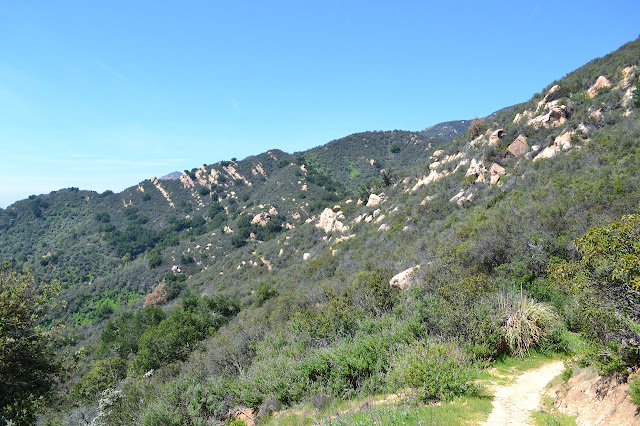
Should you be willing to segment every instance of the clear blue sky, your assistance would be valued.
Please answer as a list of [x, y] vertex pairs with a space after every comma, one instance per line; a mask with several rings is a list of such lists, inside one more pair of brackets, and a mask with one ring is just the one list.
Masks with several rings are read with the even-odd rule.
[[31, 195], [72, 186], [83, 189], [120, 191], [147, 178], [236, 157], [240, 159], [275, 147], [290, 152], [307, 149], [356, 132], [368, 130], [419, 130], [439, 122], [487, 115], [497, 109], [527, 100], [553, 80], [639, 36], [640, 3], [636, 0], [607, 3], [584, 1], [546, 2], [344, 1], [72, 1], [0, 1], [0, 208]]

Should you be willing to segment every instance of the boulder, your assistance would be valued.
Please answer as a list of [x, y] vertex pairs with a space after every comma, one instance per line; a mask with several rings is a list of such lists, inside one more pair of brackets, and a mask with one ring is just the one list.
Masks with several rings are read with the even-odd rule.
[[499, 181], [500, 177], [501, 176], [506, 174], [505, 168], [496, 163], [493, 163], [490, 168], [489, 173], [490, 171], [490, 184], [495, 184]]
[[382, 200], [378, 195], [374, 194], [370, 194], [366, 206], [374, 206], [380, 204]]
[[611, 87], [611, 84], [607, 78], [603, 76], [599, 76], [595, 83], [592, 87], [588, 89], [588, 93], [590, 97], [590, 98], [594, 98], [596, 95], [598, 91], [598, 89], [606, 87]]
[[520, 134], [509, 146], [507, 149], [511, 154], [517, 157], [524, 155], [528, 152], [529, 148], [526, 136]]
[[400, 288], [398, 289], [403, 289], [411, 283], [410, 279], [416, 270], [420, 269], [420, 265], [416, 265], [403, 271], [395, 275], [389, 282], [390, 286]]

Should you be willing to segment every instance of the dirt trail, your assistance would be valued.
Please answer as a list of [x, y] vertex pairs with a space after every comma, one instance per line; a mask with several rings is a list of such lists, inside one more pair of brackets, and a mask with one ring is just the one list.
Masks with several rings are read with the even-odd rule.
[[545, 365], [537, 369], [525, 372], [517, 378], [516, 382], [507, 386], [500, 386], [495, 389], [494, 403], [494, 407], [488, 419], [483, 425], [491, 426], [508, 425], [517, 425], [532, 424], [530, 416], [532, 410], [536, 410], [539, 406], [542, 392], [544, 388], [552, 379], [563, 371], [565, 364], [561, 361], [557, 361]]

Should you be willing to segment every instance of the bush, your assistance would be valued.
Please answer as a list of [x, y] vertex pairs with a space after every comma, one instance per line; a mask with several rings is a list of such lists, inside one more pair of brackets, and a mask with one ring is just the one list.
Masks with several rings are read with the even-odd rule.
[[399, 347], [395, 359], [392, 360], [386, 380], [393, 391], [409, 387], [414, 388], [422, 401], [450, 400], [456, 397], [467, 395], [477, 395], [480, 388], [472, 382], [478, 377], [479, 369], [473, 362], [473, 357], [453, 343], [449, 343], [433, 341], [422, 341]]
[[97, 361], [91, 370], [82, 377], [79, 382], [74, 385], [71, 390], [71, 397], [75, 399], [79, 399], [87, 401], [95, 400], [104, 390], [112, 386], [120, 380], [125, 377], [127, 366], [127, 362], [121, 358], [113, 357]]

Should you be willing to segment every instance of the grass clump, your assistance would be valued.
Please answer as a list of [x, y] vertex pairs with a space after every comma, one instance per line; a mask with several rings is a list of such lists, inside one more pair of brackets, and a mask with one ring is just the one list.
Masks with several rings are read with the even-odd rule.
[[552, 306], [538, 302], [525, 296], [503, 296], [499, 303], [499, 308], [502, 313], [502, 325], [501, 329], [504, 342], [510, 353], [516, 356], [523, 356], [532, 348], [544, 337], [550, 334], [554, 326], [560, 322], [560, 317]]

